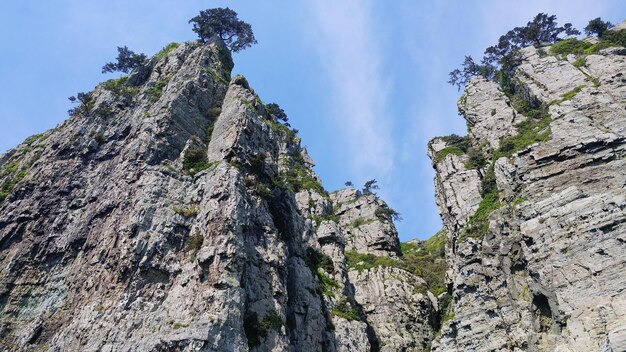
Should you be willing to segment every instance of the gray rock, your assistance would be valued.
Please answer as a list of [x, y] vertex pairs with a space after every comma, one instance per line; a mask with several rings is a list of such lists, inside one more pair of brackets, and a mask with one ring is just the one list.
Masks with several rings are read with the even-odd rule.
[[[621, 76], [625, 60], [617, 51], [606, 50], [597, 55], [589, 55], [580, 69], [572, 65], [575, 57], [560, 59], [553, 56], [541, 57], [535, 48], [522, 50], [524, 60], [515, 77], [530, 94], [549, 106], [551, 136], [548, 141], [532, 145], [508, 158], [499, 158], [494, 166], [499, 193], [500, 207], [489, 215], [489, 228], [484, 237], [463, 239], [464, 220], [475, 211], [475, 202], [468, 203], [467, 189], [477, 189], [465, 176], [469, 171], [459, 166], [464, 156], [450, 155], [435, 165], [437, 201], [453, 248], [448, 248], [448, 281], [452, 291], [452, 303], [438, 340], [433, 343], [434, 351], [526, 351], [620, 351], [626, 349], [626, 324], [621, 316], [626, 300], [623, 288], [626, 284], [624, 248], [626, 225], [623, 209], [626, 205], [624, 159], [626, 144], [624, 86]], [[467, 101], [479, 100], [479, 107], [501, 103], [501, 94], [484, 94], [476, 88], [480, 81], [468, 85]], [[485, 109], [473, 108], [474, 121], [488, 121], [492, 119]], [[440, 139], [430, 143], [430, 158], [443, 147]], [[579, 92], [570, 99], [562, 99], [564, 95], [580, 85]]]
[[[377, 300], [362, 282], [351, 282], [344, 251], [356, 249], [397, 258], [400, 244], [389, 214], [375, 215], [386, 203], [374, 196], [347, 195], [354, 204], [338, 204], [349, 198], [332, 196], [310, 184], [320, 181], [311, 168], [315, 164], [292, 131], [266, 118], [261, 100], [238, 80], [229, 83], [223, 49], [218, 45], [181, 44], [161, 59], [152, 58], [142, 72], [134, 72], [121, 90], [110, 89], [111, 84], [101, 84], [92, 92], [93, 102], [53, 130], [32, 138], [0, 157], [0, 184], [15, 184], [0, 200], [0, 351], [368, 351], [375, 341], [391, 338], [406, 346], [421, 345], [433, 334], [427, 323], [384, 330], [386, 313], [358, 308], [355, 297], [364, 302]], [[379, 309], [416, 310], [420, 315], [402, 318], [411, 322], [430, 315], [432, 297], [418, 299], [409, 294], [424, 281], [405, 272], [397, 275], [408, 279], [393, 282], [403, 291], [388, 293]], [[360, 319], [350, 321], [338, 315], [337, 308], [345, 306], [355, 309]], [[347, 225], [358, 216], [373, 220], [358, 231]], [[288, 173], [297, 168], [297, 178]], [[377, 324], [368, 323], [371, 315]]]

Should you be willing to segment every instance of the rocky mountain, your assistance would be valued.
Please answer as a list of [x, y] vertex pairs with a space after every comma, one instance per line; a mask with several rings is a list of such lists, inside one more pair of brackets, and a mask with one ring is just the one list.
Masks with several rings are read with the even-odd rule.
[[392, 220], [397, 213], [372, 192], [346, 189], [328, 193], [313, 170], [314, 163], [294, 130], [277, 120], [242, 75], [231, 78], [233, 63], [230, 53], [221, 43], [173, 43], [125, 77], [104, 82], [88, 93], [80, 94], [69, 119], [55, 129], [31, 137], [0, 157], [0, 351], [619, 351], [626, 351], [626, 230], [626, 48], [575, 41], [587, 54], [563, 52], [563, 46], [522, 49], [522, 59], [510, 81], [497, 83], [474, 77], [457, 104], [468, 125], [468, 136], [435, 137], [427, 148], [435, 169], [436, 198], [445, 228], [429, 240], [400, 243]]
[[[453, 299], [446, 312], [441, 333], [433, 345], [434, 351], [626, 351], [626, 139], [626, 49], [618, 47], [603, 48], [592, 41], [571, 41], [549, 47], [522, 49], [522, 63], [517, 67], [508, 92], [500, 89], [497, 83], [475, 77], [467, 86], [457, 106], [467, 121], [469, 133], [466, 137], [451, 136], [432, 139], [428, 150], [436, 172], [436, 198], [447, 234], [446, 257], [448, 263], [447, 288]], [[575, 46], [589, 54], [559, 53]]]
[[[32, 137], [0, 157], [0, 351], [381, 351], [420, 350], [427, 348], [439, 323], [437, 298], [428, 290], [429, 283], [403, 266], [405, 262], [392, 219], [393, 211], [377, 196], [350, 189], [327, 194], [312, 169], [313, 164], [295, 131], [277, 121], [242, 76], [230, 77], [233, 64], [229, 51], [220, 44], [172, 44], [127, 77], [106, 81], [87, 94], [81, 94], [70, 118], [57, 128]], [[410, 248], [422, 254], [420, 243]]]

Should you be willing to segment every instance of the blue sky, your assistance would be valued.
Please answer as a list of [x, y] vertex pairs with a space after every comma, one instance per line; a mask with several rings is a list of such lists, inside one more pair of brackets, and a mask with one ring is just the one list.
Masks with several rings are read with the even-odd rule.
[[96, 83], [111, 77], [100, 73], [102, 65], [116, 56], [116, 46], [126, 45], [133, 50], [152, 55], [170, 42], [193, 40], [195, 35], [187, 21], [202, 9], [229, 6], [238, 12], [241, 18], [252, 25], [259, 44], [235, 55], [235, 73], [243, 73], [265, 102], [277, 102], [286, 110], [293, 126], [299, 129], [305, 145], [317, 163], [316, 170], [329, 190], [340, 188], [347, 179], [358, 185], [371, 178], [379, 180], [381, 196], [404, 217], [398, 225], [401, 240], [429, 237], [442, 227], [434, 200], [433, 171], [426, 155], [426, 142], [434, 136], [466, 132], [465, 123], [457, 114], [456, 101], [460, 93], [446, 82], [448, 72], [459, 65], [465, 53], [478, 56], [502, 34], [514, 26], [523, 25], [539, 12], [557, 14], [560, 23], [571, 22], [580, 29], [591, 19], [600, 16], [615, 23], [626, 19], [626, 3], [622, 0], [495, 1], [321, 0], [302, 1], [134, 0], [33, 0], [27, 1], [5, 0], [0, 3], [0, 78], [0, 153], [14, 146], [28, 136], [54, 127], [65, 119], [70, 105], [67, 97], [79, 91], [90, 91]]

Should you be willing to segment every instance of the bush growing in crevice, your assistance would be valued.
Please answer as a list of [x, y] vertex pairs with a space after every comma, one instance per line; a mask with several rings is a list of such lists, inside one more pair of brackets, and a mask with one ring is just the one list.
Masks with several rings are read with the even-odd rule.
[[167, 78], [160, 80], [154, 84], [154, 86], [146, 91], [147, 96], [149, 101], [151, 102], [155, 102], [159, 100], [162, 95], [164, 89], [168, 84], [171, 78], [172, 77], [167, 77]]
[[438, 163], [445, 159], [446, 156], [451, 154], [456, 155], [461, 155], [466, 153], [471, 146], [470, 136], [461, 137], [455, 134], [450, 135], [442, 137], [441, 138], [447, 145], [446, 147], [436, 153], [434, 159], [435, 163]]
[[571, 64], [574, 66], [578, 68], [580, 68], [586, 65], [586, 57], [583, 56], [578, 58]]
[[307, 257], [305, 258], [305, 262], [318, 279], [320, 294], [324, 296], [334, 297], [334, 289], [340, 287], [336, 280], [329, 276], [327, 273], [333, 274], [335, 271], [332, 259], [326, 255], [312, 248], [307, 248]]
[[562, 103], [562, 102], [570, 100], [576, 95], [584, 88], [587, 86], [585, 85], [579, 85], [570, 91], [562, 95], [562, 99], [558, 100], [555, 102], [553, 103]]
[[163, 59], [168, 53], [177, 48], [181, 45], [180, 44], [176, 42], [172, 42], [170, 43], [162, 49], [156, 54], [154, 56], [157, 61]]
[[334, 273], [335, 271], [333, 263], [331, 258], [327, 255], [312, 248], [307, 248], [307, 254], [306, 263], [312, 270], [316, 271], [320, 268], [329, 273]]
[[249, 84], [247, 80], [244, 76], [238, 74], [232, 79], [232, 83], [236, 85], [238, 85], [246, 89], [250, 90], [250, 88]]
[[332, 314], [350, 321], [360, 321], [361, 318], [357, 310], [350, 305], [345, 299], [339, 302], [332, 308], [331, 313]]
[[274, 179], [275, 186], [285, 189], [289, 189], [294, 192], [297, 192], [301, 190], [311, 190], [316, 192], [323, 196], [328, 197], [328, 194], [320, 183], [312, 174], [305, 164], [304, 159], [300, 151], [284, 161], [286, 164], [283, 171]]
[[497, 187], [495, 187], [491, 192], [485, 194], [479, 205], [479, 206], [475, 213], [469, 219], [464, 232], [459, 239], [460, 242], [469, 237], [481, 238], [488, 233], [489, 222], [488, 218], [492, 211], [498, 209], [500, 205]]
[[378, 256], [368, 253], [361, 253], [354, 251], [345, 251], [347, 265], [350, 270], [356, 270], [360, 272], [376, 267], [392, 267], [402, 269], [422, 278], [426, 281], [426, 288], [436, 296], [445, 291], [445, 273], [447, 269], [447, 265], [444, 257], [445, 253], [445, 233], [441, 231], [425, 241], [401, 243], [401, 251], [402, 255], [399, 259], [394, 259], [387, 257]]
[[380, 221], [385, 222], [401, 221], [402, 219], [401, 215], [395, 210], [391, 208], [385, 203], [382, 203], [375, 211], [375, 215]]
[[138, 88], [130, 86], [128, 83], [128, 77], [121, 77], [117, 79], [112, 79], [108, 80], [103, 83], [103, 88], [109, 91], [113, 94], [115, 98], [122, 99], [124, 100], [124, 104], [127, 104], [138, 94], [139, 90]]
[[270, 329], [277, 331], [280, 331], [284, 323], [279, 313], [273, 310], [268, 312], [262, 320], [259, 320], [256, 312], [249, 313], [244, 320], [244, 330], [248, 343], [250, 349], [260, 345], [263, 339], [266, 338]]
[[197, 204], [193, 204], [191, 205], [178, 207], [180, 206], [174, 206], [173, 209], [174, 212], [186, 218], [189, 218], [194, 217], [198, 214], [199, 208]]
[[202, 246], [204, 238], [203, 237], [197, 230], [193, 235], [189, 236], [186, 241], [186, 250], [189, 251], [195, 251], [199, 250]]
[[487, 163], [487, 161], [479, 147], [471, 147], [467, 149], [468, 161], [463, 165], [467, 169], [480, 169], [484, 167]]
[[209, 163], [206, 150], [204, 148], [197, 147], [193, 148], [189, 148], [185, 153], [183, 160], [183, 170], [188, 174], [192, 176], [214, 165], [216, 163]]
[[86, 93], [82, 92], [78, 92], [76, 96], [71, 96], [68, 98], [70, 102], [80, 104], [76, 107], [68, 110], [68, 114], [72, 116], [75, 115], [88, 115], [93, 109], [95, 104], [95, 100], [93, 97], [91, 92]]
[[494, 156], [494, 161], [501, 157], [511, 157], [513, 154], [526, 148], [533, 144], [547, 141], [551, 134], [550, 124], [552, 120], [549, 114], [538, 120], [529, 118], [516, 125], [517, 131], [518, 133], [514, 135], [505, 137], [501, 140], [499, 149], [496, 152]]
[[345, 251], [345, 255], [348, 268], [356, 270], [360, 272], [376, 267], [391, 267], [402, 268], [401, 263], [397, 260], [387, 257], [379, 256], [369, 253], [362, 253], [355, 251]]
[[358, 228], [361, 226], [369, 224], [380, 220], [378, 219], [367, 219], [360, 217], [352, 221], [349, 226], [352, 228]]

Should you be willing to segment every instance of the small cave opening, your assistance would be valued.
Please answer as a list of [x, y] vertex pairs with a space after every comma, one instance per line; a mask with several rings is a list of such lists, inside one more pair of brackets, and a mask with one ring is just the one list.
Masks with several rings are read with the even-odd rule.
[[544, 294], [540, 293], [535, 293], [533, 296], [532, 304], [535, 309], [535, 312], [539, 319], [539, 332], [547, 332], [551, 330], [553, 326], [553, 317], [552, 310], [550, 306], [548, 298]]

